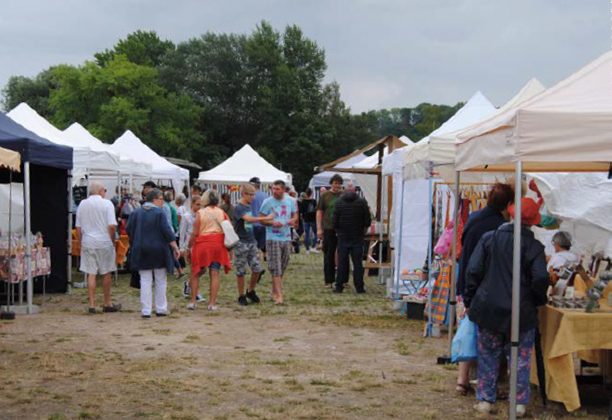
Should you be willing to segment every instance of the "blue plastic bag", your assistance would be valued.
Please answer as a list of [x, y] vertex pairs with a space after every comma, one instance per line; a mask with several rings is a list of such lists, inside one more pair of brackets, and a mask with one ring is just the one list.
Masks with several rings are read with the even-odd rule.
[[451, 354], [451, 359], [453, 363], [458, 362], [477, 360], [477, 327], [466, 315], [460, 322], [457, 332], [452, 341]]

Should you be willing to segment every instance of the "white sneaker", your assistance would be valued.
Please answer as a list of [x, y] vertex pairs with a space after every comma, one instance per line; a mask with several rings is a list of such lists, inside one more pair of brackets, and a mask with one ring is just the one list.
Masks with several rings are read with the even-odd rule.
[[311, 252], [317, 254], [321, 252], [315, 248], [314, 247], [311, 251]]
[[517, 418], [521, 418], [525, 416], [526, 412], [526, 405], [522, 404], [517, 404], [516, 409], [516, 414]]
[[490, 414], [492, 410], [493, 405], [490, 403], [485, 401], [481, 401], [474, 405], [474, 409], [479, 412], [483, 414]]
[[205, 297], [204, 297], [200, 294], [199, 293], [196, 297], [196, 301], [199, 302], [204, 302], [206, 301]]
[[218, 311], [218, 306], [216, 305], [208, 305], [208, 311], [209, 311], [213, 312]]
[[189, 310], [195, 310], [197, 306], [195, 303], [189, 303], [186, 308]]

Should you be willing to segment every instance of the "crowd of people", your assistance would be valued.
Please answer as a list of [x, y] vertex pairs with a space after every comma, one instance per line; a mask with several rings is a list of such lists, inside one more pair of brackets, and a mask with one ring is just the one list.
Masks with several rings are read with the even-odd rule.
[[[262, 191], [260, 181], [256, 176], [240, 187], [240, 199], [233, 204], [228, 193], [219, 194], [216, 189], [203, 190], [199, 185], [193, 185], [189, 194], [180, 193], [175, 196], [172, 190], [164, 191], [151, 181], [144, 183], [140, 200], [124, 192], [106, 200], [107, 189], [99, 182], [90, 182], [89, 196], [78, 205], [76, 219], [77, 237], [81, 243], [80, 270], [87, 275], [89, 301], [88, 312], [96, 313], [96, 276], [103, 276], [103, 312], [118, 312], [122, 306], [111, 301], [111, 275], [116, 269], [114, 244], [120, 234], [128, 235], [130, 245], [126, 265], [132, 273], [132, 281], [140, 290], [142, 318], [168, 315], [167, 291], [167, 275], [174, 273], [178, 279], [185, 277], [182, 294], [188, 299], [187, 309], [195, 310], [198, 304], [207, 300], [200, 292], [200, 279], [207, 271], [210, 280], [207, 310], [216, 311], [221, 271], [235, 270], [239, 305], [257, 304], [262, 302], [255, 289], [266, 272], [262, 264], [265, 260], [272, 284], [270, 296], [275, 305], [284, 305], [283, 280], [292, 253], [299, 252], [302, 243], [306, 253], [317, 253], [320, 246], [324, 254], [323, 284], [339, 294], [347, 287], [352, 260], [355, 292], [365, 293], [363, 277], [364, 234], [372, 221], [367, 202], [358, 196], [354, 185], [350, 184], [343, 190], [341, 177], [335, 174], [330, 181], [331, 187], [316, 200], [310, 187], [298, 197], [295, 190], [280, 180], [273, 182], [268, 193]], [[236, 243], [227, 244], [234, 234]]]
[[[190, 299], [186, 309], [195, 310], [198, 304], [206, 300], [200, 293], [200, 277], [208, 271], [210, 283], [207, 310], [216, 311], [221, 271], [235, 270], [239, 305], [257, 304], [262, 301], [255, 290], [265, 272], [262, 261], [266, 261], [272, 285], [270, 296], [275, 305], [284, 305], [283, 280], [292, 252], [298, 252], [301, 238], [307, 253], [316, 252], [319, 244], [323, 252], [323, 285], [341, 294], [348, 286], [351, 261], [355, 293], [365, 293], [363, 265], [365, 234], [371, 223], [371, 214], [367, 202], [359, 196], [353, 184], [343, 185], [343, 178], [335, 174], [330, 180], [330, 187], [316, 200], [310, 188], [298, 197], [294, 189], [280, 180], [273, 182], [269, 195], [262, 191], [260, 179], [255, 178], [240, 186], [240, 199], [233, 204], [228, 194], [219, 194], [214, 188], [204, 191], [195, 184], [188, 196], [160, 190], [153, 182], [144, 183], [141, 203], [129, 197], [113, 202], [104, 198], [107, 191], [101, 183], [91, 182], [88, 196], [77, 208], [76, 227], [81, 243], [80, 270], [87, 274], [90, 313], [96, 313], [95, 291], [97, 274], [103, 277], [103, 312], [118, 312], [122, 307], [111, 300], [111, 273], [116, 270], [114, 244], [118, 231], [128, 234], [130, 245], [128, 267], [139, 279], [142, 318], [169, 314], [166, 293], [168, 274], [176, 270], [178, 279], [184, 276], [184, 267], [190, 267], [183, 294]], [[477, 343], [478, 353], [477, 362], [459, 362], [456, 390], [463, 396], [474, 392], [470, 382], [470, 370], [477, 366], [476, 410], [488, 414], [499, 397], [497, 382], [503, 368], [510, 340], [514, 227], [512, 221], [515, 217], [514, 190], [509, 184], [496, 183], [489, 192], [486, 207], [470, 214], [461, 236], [461, 255], [458, 263], [457, 294], [462, 305], [458, 315], [460, 319], [467, 317], [478, 326]], [[546, 258], [543, 245], [535, 237], [531, 226], [540, 224], [542, 200], [523, 197], [521, 203], [521, 288], [517, 405], [518, 416], [524, 415], [530, 394], [529, 378], [531, 353], [537, 325], [537, 307], [546, 303], [548, 287], [559, 279], [560, 270], [579, 261], [571, 251], [571, 236], [566, 232], [557, 232], [551, 241], [556, 253]]]

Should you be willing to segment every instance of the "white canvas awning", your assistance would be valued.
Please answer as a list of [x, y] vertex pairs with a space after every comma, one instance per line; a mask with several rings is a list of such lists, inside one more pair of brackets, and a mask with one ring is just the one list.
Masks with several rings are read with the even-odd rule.
[[206, 171], [200, 172], [198, 180], [207, 183], [234, 184], [249, 182], [252, 177], [258, 177], [262, 183], [271, 183], [279, 179], [285, 181], [289, 186], [292, 182], [292, 178], [291, 174], [281, 171], [268, 162], [255, 151], [251, 146], [247, 144], [222, 163], [212, 169]]
[[514, 162], [522, 160], [524, 172], [569, 171], [606, 171], [612, 159], [612, 52], [607, 52], [563, 81], [525, 102], [489, 119], [475, 128], [459, 135], [456, 144], [456, 166], [458, 170], [497, 171], [513, 170]]
[[73, 147], [73, 180], [78, 181], [78, 179], [88, 174], [109, 174], [116, 173], [120, 170], [120, 166], [118, 156], [108, 151], [99, 150], [95, 151], [90, 147], [66, 137], [63, 132], [50, 123], [33, 109], [25, 103], [21, 103], [7, 114], [13, 120], [34, 133], [54, 143], [62, 145]]

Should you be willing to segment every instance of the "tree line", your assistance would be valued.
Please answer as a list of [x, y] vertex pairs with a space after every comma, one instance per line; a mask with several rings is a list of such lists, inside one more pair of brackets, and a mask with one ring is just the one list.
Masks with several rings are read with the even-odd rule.
[[177, 157], [193, 161], [208, 169], [221, 162], [245, 144], [249, 144], [275, 166], [292, 173], [297, 187], [305, 188], [315, 166], [335, 159], [386, 135], [406, 135], [416, 141], [428, 134], [456, 112], [462, 104], [451, 106], [423, 103], [413, 108], [395, 108], [353, 114], [342, 99], [338, 82], [325, 83], [326, 62], [324, 50], [294, 25], [287, 26], [281, 33], [264, 20], [249, 34], [207, 33], [177, 44], [169, 40], [163, 40], [153, 31], [136, 31], [120, 41], [111, 49], [95, 53], [92, 59], [78, 66], [54, 64], [34, 77], [12, 76], [3, 90], [3, 107], [7, 111], [24, 101], [61, 130], [77, 121], [103, 141], [111, 143], [128, 128], [161, 155]]

